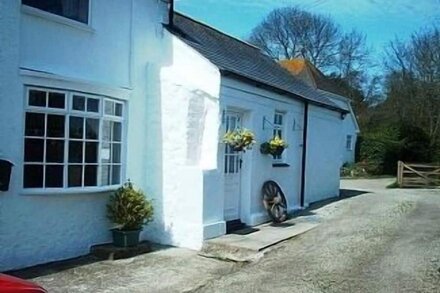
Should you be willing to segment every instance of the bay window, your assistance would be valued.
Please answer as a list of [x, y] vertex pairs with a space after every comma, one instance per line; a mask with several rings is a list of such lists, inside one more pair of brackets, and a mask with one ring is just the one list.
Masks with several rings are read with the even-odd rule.
[[76, 188], [99, 187], [117, 185], [121, 184], [122, 160], [123, 113], [123, 103], [114, 99], [75, 92], [36, 88], [27, 88], [27, 95], [25, 121], [23, 188]]
[[22, 0], [22, 4], [45, 11], [54, 14], [83, 23], [88, 24], [89, 18], [89, 0]]

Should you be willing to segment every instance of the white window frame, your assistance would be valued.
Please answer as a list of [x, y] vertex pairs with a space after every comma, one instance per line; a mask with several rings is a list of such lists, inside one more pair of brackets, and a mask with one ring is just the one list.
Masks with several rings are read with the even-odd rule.
[[346, 135], [346, 150], [348, 151], [352, 151], [353, 149], [353, 135]]
[[[119, 188], [123, 184], [125, 173], [125, 160], [126, 138], [125, 134], [126, 128], [126, 103], [122, 100], [116, 98], [80, 92], [79, 91], [58, 89], [41, 86], [25, 86], [25, 108], [23, 116], [23, 132], [22, 154], [23, 158], [21, 182], [22, 194], [42, 194], [65, 193], [69, 194], [99, 192], [103, 192]], [[47, 164], [46, 159], [46, 146], [44, 147], [43, 158], [43, 162], [25, 162], [25, 138], [33, 138], [30, 136], [26, 136], [26, 128], [25, 123], [26, 117], [26, 113], [37, 113], [46, 114], [45, 119], [45, 134], [37, 139], [44, 139], [45, 143], [47, 139], [51, 140], [54, 138], [47, 138], [46, 128], [47, 130], [47, 114], [63, 115], [65, 119], [64, 137], [59, 139], [64, 141], [64, 155], [62, 163], [53, 163]], [[85, 163], [85, 142], [83, 148], [83, 159], [81, 163], [69, 163], [69, 141], [93, 141], [85, 137], [86, 130], [84, 126], [84, 137], [81, 139], [69, 139], [70, 121], [71, 116], [80, 117], [84, 119], [91, 118], [99, 119], [99, 135], [98, 140], [92, 140], [98, 142], [97, 159], [97, 163]], [[116, 143], [121, 145], [120, 163], [113, 164], [113, 162], [108, 164], [121, 166], [120, 167], [119, 180], [119, 184], [101, 186], [102, 172], [102, 166], [107, 164], [102, 162], [101, 155], [103, 128], [104, 121], [113, 121], [121, 123], [121, 141]], [[24, 165], [42, 165], [43, 169], [48, 165], [63, 165], [63, 187], [45, 187], [45, 171], [43, 171], [43, 187], [33, 188], [28, 188], [24, 187]], [[65, 105], [64, 109], [48, 108], [48, 101], [45, 107], [33, 106], [29, 105], [29, 92], [33, 90], [62, 93], [65, 93]], [[82, 96], [99, 100], [98, 112], [87, 112], [87, 102], [85, 105], [85, 111], [73, 110], [73, 95]], [[68, 187], [68, 169], [69, 165], [79, 165], [83, 166], [82, 175], [81, 187]], [[84, 165], [97, 165], [97, 186], [84, 186]], [[122, 105], [122, 117], [112, 116], [104, 114], [104, 101], [111, 101]]]
[[[286, 117], [286, 113], [282, 111], [275, 111], [274, 115], [273, 126], [273, 131], [272, 135], [273, 139], [277, 134], [277, 133], [281, 133], [281, 137], [279, 137], [285, 141], [286, 141], [286, 133], [285, 129], [286, 121], [285, 122]], [[277, 158], [273, 158], [273, 162], [276, 163], [284, 163], [285, 161], [285, 151]], [[276, 123], [277, 119], [276, 118], [277, 116], [281, 116], [281, 123]]]
[[67, 17], [53, 13], [31, 6], [24, 4], [20, 0], [21, 4], [21, 11], [26, 14], [46, 19], [50, 21], [66, 25], [72, 27], [80, 29], [91, 32], [95, 32], [94, 31], [91, 26], [92, 18], [92, 2], [93, 0], [89, 0], [88, 7], [88, 16], [87, 23], [82, 22], [77, 20], [71, 19]]

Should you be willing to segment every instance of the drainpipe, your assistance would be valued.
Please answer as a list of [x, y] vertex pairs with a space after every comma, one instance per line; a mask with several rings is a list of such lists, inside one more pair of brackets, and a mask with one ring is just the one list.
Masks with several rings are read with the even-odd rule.
[[304, 207], [305, 201], [306, 176], [306, 171], [307, 151], [308, 130], [308, 126], [309, 102], [305, 102], [304, 105], [304, 111], [303, 132], [303, 144], [302, 161], [301, 182], [301, 186], [300, 203], [301, 207]]
[[174, 12], [174, 0], [170, 0], [169, 9], [169, 27], [172, 28], [174, 23], [173, 24]]

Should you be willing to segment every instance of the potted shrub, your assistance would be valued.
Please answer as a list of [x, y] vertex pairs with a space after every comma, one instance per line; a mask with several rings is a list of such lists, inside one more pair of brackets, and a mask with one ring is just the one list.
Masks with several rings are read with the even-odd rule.
[[145, 225], [151, 221], [153, 217], [153, 207], [151, 202], [147, 199], [142, 191], [134, 189], [133, 184], [129, 181], [117, 190], [110, 198], [110, 200], [107, 206], [108, 218], [117, 226], [111, 230], [113, 235], [113, 242], [115, 246], [126, 247], [136, 246], [139, 242], [139, 235]]
[[288, 146], [288, 144], [282, 139], [278, 136], [275, 136], [275, 137], [268, 141], [269, 142], [265, 142], [260, 146], [260, 150], [262, 154], [270, 154], [275, 158], [281, 155], [283, 152]]
[[223, 142], [229, 145], [233, 150], [238, 152], [243, 151], [245, 151], [245, 149], [251, 149], [252, 146], [255, 142], [255, 136], [250, 130], [244, 129], [237, 129], [233, 131], [229, 131], [224, 135]]

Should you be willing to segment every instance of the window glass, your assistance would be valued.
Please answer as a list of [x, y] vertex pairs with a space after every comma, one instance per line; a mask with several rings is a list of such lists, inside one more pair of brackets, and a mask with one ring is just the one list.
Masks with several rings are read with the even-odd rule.
[[73, 98], [72, 105], [72, 109], [75, 110], [81, 111], [85, 111], [85, 101], [86, 101], [85, 97], [81, 96], [74, 95]]
[[25, 131], [25, 135], [28, 136], [36, 136], [40, 137], [44, 136], [45, 132], [45, 116], [44, 114], [36, 113], [26, 113]]
[[82, 163], [83, 161], [83, 142], [79, 141], [70, 141], [69, 144], [69, 163]]
[[70, 120], [69, 131], [70, 135], [69, 136], [70, 138], [81, 139], [83, 138], [83, 129], [84, 119], [80, 117], [72, 117], [71, 115]]
[[97, 186], [97, 166], [95, 165], [87, 165], [85, 166], [84, 181], [84, 186]]
[[98, 143], [92, 142], [87, 142], [85, 146], [85, 162], [88, 163], [97, 163], [98, 161]]
[[49, 94], [49, 100], [48, 107], [51, 108], [55, 108], [64, 109], [65, 107], [65, 94], [61, 93], [58, 93], [52, 92], [50, 93]]
[[84, 23], [88, 24], [89, 6], [89, 0], [22, 0], [23, 4], [37, 8], [45, 11], [51, 13]]
[[61, 165], [50, 165], [46, 166], [45, 187], [50, 188], [59, 188], [63, 187], [63, 166]]
[[[283, 135], [284, 127], [283, 122], [284, 124], [284, 113], [278, 112], [276, 112], [274, 116], [273, 135], [273, 137], [279, 137], [280, 139], [284, 139]], [[282, 155], [283, 157], [282, 153], [281, 155], [274, 156], [274, 160], [278, 161], [282, 160]]]
[[46, 162], [51, 163], [63, 163], [64, 161], [64, 140], [47, 140], [46, 143]]
[[82, 166], [80, 165], [70, 165], [68, 169], [68, 187], [78, 187], [82, 186]]
[[43, 162], [44, 154], [44, 139], [27, 139], [29, 138], [25, 139], [25, 152], [24, 156], [26, 162]]
[[47, 118], [47, 137], [58, 138], [64, 137], [65, 127], [65, 116], [59, 115], [48, 115]]
[[352, 137], [351, 135], [347, 135], [346, 140], [346, 148], [347, 150], [351, 150], [352, 148]]
[[101, 184], [104, 185], [110, 185], [111, 166], [109, 165], [105, 165], [101, 167]]
[[122, 116], [123, 107], [122, 104], [118, 103], [116, 103], [115, 108], [115, 116], [123, 117]]
[[97, 140], [99, 137], [99, 119], [92, 119], [88, 118], [90, 119], [86, 119], [86, 139], [90, 139]]
[[24, 168], [24, 173], [23, 184], [25, 188], [39, 188], [43, 187], [43, 165], [25, 165]]
[[122, 124], [118, 122], [114, 122], [113, 125], [113, 134], [112, 141], [116, 141], [120, 142], [122, 138], [121, 136], [122, 132]]
[[114, 102], [106, 100], [105, 102], [104, 111], [106, 115], [114, 116], [112, 115], [116, 114], [114, 112]]
[[121, 145], [119, 144], [112, 144], [112, 153], [113, 163], [120, 163], [121, 161]]
[[95, 112], [95, 113], [99, 112], [99, 100], [97, 99], [92, 98], [88, 98], [87, 101], [87, 111], [90, 112]]
[[28, 99], [30, 107], [31, 106], [46, 107], [46, 92], [42, 91], [34, 90], [30, 90], [29, 93], [29, 99]]
[[120, 177], [121, 171], [121, 167], [118, 165], [114, 165], [112, 168], [112, 185], [120, 184], [121, 182]]
[[[25, 114], [24, 161], [24, 167], [23, 184], [24, 188], [59, 188], [105, 186], [121, 183], [122, 157], [122, 115], [123, 105], [108, 98], [88, 95], [84, 96], [67, 92], [58, 92], [42, 89], [33, 89], [28, 91], [28, 107]], [[112, 116], [105, 116], [100, 109], [100, 104], [108, 100]], [[41, 108], [36, 110], [36, 106]]]

